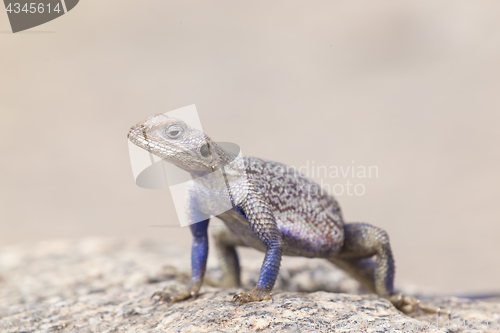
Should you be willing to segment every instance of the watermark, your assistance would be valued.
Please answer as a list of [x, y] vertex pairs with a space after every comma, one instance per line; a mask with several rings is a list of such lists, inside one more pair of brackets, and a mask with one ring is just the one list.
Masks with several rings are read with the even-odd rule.
[[[289, 196], [314, 200], [313, 196], [320, 196], [326, 193], [336, 196], [349, 195], [363, 196], [367, 190], [361, 180], [379, 177], [379, 171], [377, 166], [356, 165], [353, 160], [349, 166], [326, 166], [316, 165], [314, 161], [307, 161], [305, 165], [297, 168], [274, 162], [267, 163], [259, 159], [244, 159], [240, 147], [233, 143], [212, 141], [204, 133], [195, 104], [172, 111], [158, 114], [131, 127], [128, 136], [129, 153], [135, 181], [138, 186], [147, 189], [169, 189], [172, 197], [180, 225], [185, 226], [206, 220], [213, 216], [218, 216], [239, 206], [247, 198], [249, 186], [249, 173], [253, 174], [258, 173], [261, 180], [267, 179], [265, 183], [257, 181], [252, 185], [269, 187], [269, 191], [284, 198]], [[308, 178], [320, 178], [318, 183], [313, 182]], [[326, 178], [332, 179], [337, 183], [325, 182]]]
[[242, 152], [238, 145], [227, 142], [214, 142], [209, 140], [203, 132], [200, 120], [195, 105], [191, 105], [186, 107], [153, 116], [145, 121], [133, 126], [129, 132], [129, 153], [133, 172], [136, 183], [139, 187], [150, 189], [164, 189], [168, 188], [171, 193], [178, 218], [181, 226], [193, 224], [224, 213], [238, 206], [247, 196], [248, 186]]
[[79, 0], [44, 0], [30, 1], [8, 0], [3, 0], [13, 33], [19, 32], [25, 30], [35, 27], [55, 19], [63, 15], [71, 10], [78, 4]]
[[431, 320], [424, 321], [412, 320], [399, 320], [395, 321], [383, 320], [370, 320], [359, 318], [353, 318], [351, 319], [334, 322], [325, 320], [316, 321], [316, 320], [309, 321], [305, 320], [296, 321], [292, 328], [299, 332], [307, 330], [315, 330], [318, 332], [364, 332], [377, 330], [391, 332], [397, 331], [408, 332], [425, 332], [433, 330], [441, 329], [458, 330], [456, 329], [473, 330], [500, 330], [500, 323], [498, 319], [493, 321], [476, 319], [442, 319], [438, 318]]
[[340, 196], [344, 195], [351, 196], [363, 196], [366, 192], [366, 187], [362, 180], [379, 177], [379, 167], [372, 165], [368, 166], [362, 165], [356, 165], [354, 161], [349, 165], [345, 166], [333, 165], [328, 166], [315, 164], [314, 160], [311, 161], [306, 161], [305, 165], [298, 167], [293, 166], [277, 165], [273, 167], [273, 176], [281, 178], [289, 177], [296, 178], [303, 177], [320, 179], [317, 183], [303, 183], [293, 184], [293, 189], [289, 188], [285, 185], [285, 193], [296, 190], [297, 186], [305, 193], [312, 195], [316, 195], [322, 193], [327, 193], [336, 196]]

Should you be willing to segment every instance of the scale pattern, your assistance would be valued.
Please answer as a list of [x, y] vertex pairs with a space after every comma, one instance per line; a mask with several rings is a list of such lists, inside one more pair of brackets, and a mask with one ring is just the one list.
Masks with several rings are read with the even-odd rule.
[[[339, 252], [343, 242], [343, 221], [340, 207], [333, 197], [321, 190], [319, 186], [298, 172], [293, 168], [280, 163], [253, 157], [245, 157], [246, 171], [248, 180], [269, 204], [274, 215], [280, 231], [285, 239], [287, 250], [285, 254], [306, 256], [309, 254], [314, 257], [322, 256], [327, 257]], [[298, 247], [300, 247], [300, 251], [292, 251]]]

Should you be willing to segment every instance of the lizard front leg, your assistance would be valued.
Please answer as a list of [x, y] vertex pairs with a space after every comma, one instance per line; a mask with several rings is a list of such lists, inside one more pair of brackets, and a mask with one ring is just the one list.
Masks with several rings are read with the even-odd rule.
[[250, 225], [253, 232], [266, 247], [265, 257], [262, 265], [257, 285], [251, 292], [243, 292], [234, 296], [234, 300], [243, 303], [272, 299], [271, 291], [276, 281], [279, 271], [282, 255], [282, 243], [281, 234], [277, 226], [275, 218], [268, 204], [262, 196], [255, 191], [250, 190], [246, 200], [241, 205], [242, 210]]
[[190, 229], [193, 236], [193, 240], [191, 258], [192, 271], [191, 276], [191, 280], [186, 287], [186, 288], [176, 293], [171, 293], [160, 291], [154, 293], [152, 298], [158, 296], [160, 301], [167, 301], [170, 303], [181, 301], [193, 297], [197, 297], [202, 284], [206, 269], [206, 265], [208, 256], [208, 235], [207, 231], [209, 223], [209, 219], [207, 219], [190, 225]]

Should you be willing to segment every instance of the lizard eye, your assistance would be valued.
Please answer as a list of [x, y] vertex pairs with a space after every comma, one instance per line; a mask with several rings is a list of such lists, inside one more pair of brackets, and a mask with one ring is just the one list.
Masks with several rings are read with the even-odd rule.
[[168, 137], [172, 139], [176, 139], [180, 137], [182, 133], [182, 129], [180, 126], [176, 125], [172, 125], [166, 129], [166, 133]]

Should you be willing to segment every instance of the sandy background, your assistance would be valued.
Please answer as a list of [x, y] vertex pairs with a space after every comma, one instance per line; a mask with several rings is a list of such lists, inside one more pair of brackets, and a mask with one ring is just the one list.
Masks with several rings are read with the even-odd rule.
[[[84, 0], [67, 15], [23, 33], [11, 34], [6, 12], [0, 10], [0, 176], [0, 243], [94, 236], [159, 238], [188, 250], [191, 240], [186, 228], [157, 228], [150, 225], [178, 223], [169, 192], [139, 189], [134, 183], [128, 155], [126, 136], [129, 126], [152, 114], [196, 103], [205, 131], [216, 140], [239, 143], [245, 154], [268, 158], [299, 167], [308, 162], [326, 166], [375, 165], [379, 170], [379, 178], [350, 181], [366, 185], [365, 196], [338, 196], [347, 221], [367, 221], [388, 230], [397, 262], [397, 280], [442, 292], [500, 291], [500, 244], [500, 155], [498, 149], [500, 134], [500, 3], [496, 1], [316, 1], [312, 3], [293, 1], [268, 2], [262, 1], [157, 1], [140, 2]], [[326, 178], [322, 181], [333, 185], [347, 180]]]

